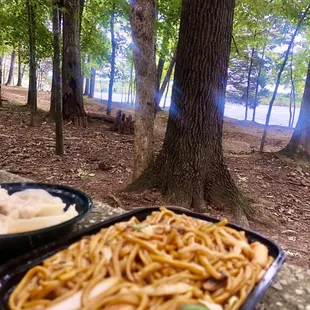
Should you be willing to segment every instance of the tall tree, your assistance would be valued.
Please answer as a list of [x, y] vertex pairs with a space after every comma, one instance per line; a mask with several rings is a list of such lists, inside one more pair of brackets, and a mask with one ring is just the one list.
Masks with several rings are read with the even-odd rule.
[[307, 74], [305, 86], [302, 100], [299, 118], [296, 126], [292, 136], [288, 144], [281, 152], [283, 154], [289, 156], [293, 156], [297, 154], [299, 147], [301, 147], [306, 155], [309, 161], [310, 159], [310, 61], [309, 61]]
[[19, 45], [18, 52], [18, 80], [16, 86], [21, 87], [22, 85], [23, 72], [22, 63], [22, 53], [21, 48]]
[[283, 71], [285, 67], [293, 44], [297, 34], [301, 27], [307, 15], [310, 8], [310, 4], [308, 5], [307, 5], [303, 13], [302, 13], [296, 28], [292, 36], [285, 54], [285, 56], [277, 76], [276, 85], [275, 83], [275, 88], [271, 101], [270, 101], [265, 123], [264, 130], [260, 146], [261, 153], [264, 149], [265, 142], [267, 135], [268, 128], [272, 110], [277, 94], [279, 86], [280, 86], [281, 78]]
[[223, 120], [226, 83], [230, 50], [234, 9], [235, 0], [218, 0], [214, 1], [196, 0], [197, 1], [183, 0], [179, 40], [176, 57], [176, 63], [172, 96], [172, 101], [164, 144], [158, 156], [128, 188], [128, 190], [144, 190], [150, 188], [158, 188], [166, 197], [168, 202], [188, 208], [203, 209], [208, 202], [217, 205], [224, 205], [234, 211], [238, 217], [246, 222], [245, 214], [251, 216], [253, 211], [246, 200], [238, 190], [224, 162], [222, 144]]
[[132, 30], [132, 37], [134, 45], [133, 56], [136, 75], [136, 102], [135, 125], [134, 152], [134, 178], [137, 178], [153, 159], [153, 147], [154, 139], [153, 135], [154, 129], [155, 107], [156, 73], [155, 50], [154, 46], [155, 42], [155, 0], [136, 0], [131, 2], [131, 11], [130, 18]]
[[80, 41], [80, 35], [81, 21], [80, 21], [82, 10], [81, 0], [64, 0], [63, 29], [63, 51], [62, 74], [62, 90], [63, 112], [63, 119], [73, 121], [74, 124], [81, 124], [86, 125], [86, 113], [83, 104], [83, 90], [82, 83], [81, 64]]
[[113, 86], [115, 74], [115, 68], [116, 48], [116, 43], [114, 30], [115, 20], [115, 10], [113, 6], [113, 9], [111, 13], [110, 24], [111, 44], [112, 48], [111, 55], [111, 60], [110, 58], [111, 65], [110, 76], [109, 85], [108, 100], [107, 111], [107, 115], [110, 115], [111, 113], [112, 102], [113, 96]]
[[262, 71], [264, 64], [264, 59], [266, 47], [267, 41], [265, 41], [260, 61], [258, 62], [259, 64], [259, 66], [256, 80], [255, 87], [254, 103], [253, 108], [252, 121], [255, 122], [256, 114], [256, 109], [259, 103], [259, 93], [258, 93], [261, 80]]
[[93, 98], [94, 97], [95, 87], [96, 76], [96, 72], [95, 68], [91, 67], [91, 75], [90, 79], [89, 92], [88, 96], [89, 98]]
[[175, 65], [176, 57], [175, 52], [170, 63], [167, 71], [162, 84], [161, 84], [158, 94], [157, 92], [156, 101], [157, 107], [159, 107], [159, 105], [162, 99], [162, 97], [165, 91], [168, 86], [168, 84], [171, 78], [173, 70]]
[[[89, 88], [90, 80], [88, 76], [86, 78], [85, 85], [84, 94], [82, 95], [87, 96], [89, 95]], [[90, 59], [89, 55], [86, 55], [87, 62], [88, 64], [90, 63]]]
[[54, 36], [53, 43], [54, 48], [53, 63], [53, 73], [54, 87], [52, 90], [52, 100], [54, 100], [55, 114], [55, 122], [56, 142], [55, 153], [58, 155], [62, 155], [64, 152], [63, 136], [62, 121], [62, 113], [61, 90], [61, 81], [60, 58], [60, 37], [61, 27], [60, 20], [59, 16], [60, 16], [58, 4], [58, 0], [54, 0], [53, 17], [53, 32]]
[[251, 51], [250, 61], [249, 62], [249, 66], [247, 82], [246, 99], [245, 116], [245, 120], [249, 119], [248, 118], [248, 111], [249, 105], [250, 93], [251, 81], [251, 77], [253, 65], [255, 49], [254, 46]]
[[30, 57], [29, 66], [29, 76], [28, 99], [27, 103], [31, 108], [31, 113], [30, 126], [34, 126], [34, 119], [37, 112], [37, 87], [36, 64], [36, 26], [35, 3], [33, 3], [33, 0], [27, 0], [26, 3], [28, 13], [29, 47], [29, 53], [30, 51], [29, 59]]
[[11, 55], [11, 59], [9, 73], [8, 78], [6, 84], [7, 85], [12, 85], [13, 81], [14, 71], [16, 55], [16, 51], [14, 50], [13, 50]]

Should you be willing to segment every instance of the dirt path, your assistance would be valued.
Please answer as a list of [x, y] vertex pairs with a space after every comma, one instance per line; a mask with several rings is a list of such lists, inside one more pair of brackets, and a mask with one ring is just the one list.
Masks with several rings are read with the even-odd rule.
[[[64, 124], [65, 146], [66, 154], [61, 157], [54, 155], [54, 125], [45, 122], [43, 118], [49, 108], [50, 93], [39, 93], [38, 104], [41, 110], [35, 128], [29, 128], [29, 111], [15, 104], [26, 103], [27, 92], [24, 88], [4, 87], [3, 97], [14, 105], [4, 102], [4, 108], [0, 109], [0, 168], [43, 182], [66, 184], [76, 187], [86, 192], [94, 198], [130, 209], [136, 206], [145, 206], [163, 203], [161, 195], [155, 192], [133, 195], [116, 192], [124, 188], [130, 182], [133, 168], [133, 137], [114, 133], [109, 130], [108, 126], [100, 121], [92, 121], [87, 128], [76, 128], [69, 124]], [[298, 265], [310, 267], [310, 189], [310, 164], [297, 162], [268, 153], [261, 154], [257, 153], [263, 129], [262, 125], [229, 119], [225, 119], [223, 142], [226, 162], [239, 187], [249, 196], [261, 204], [275, 219], [275, 224], [269, 228], [253, 222], [250, 227], [279, 242], [287, 252], [288, 260]], [[293, 130], [271, 125], [266, 146], [266, 151], [277, 151], [286, 144]], [[156, 116], [156, 149], [160, 148], [164, 135], [168, 116], [165, 111]], [[87, 102], [86, 111], [104, 114], [104, 107], [97, 103]], [[230, 216], [227, 211], [210, 208], [207, 213], [217, 217]], [[108, 197], [112, 192], [120, 199], [116, 201]], [[130, 106], [126, 113], [133, 113]]]

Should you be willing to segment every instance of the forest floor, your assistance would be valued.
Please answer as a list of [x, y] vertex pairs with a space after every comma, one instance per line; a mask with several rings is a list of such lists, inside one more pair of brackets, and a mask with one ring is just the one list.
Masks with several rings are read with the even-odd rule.
[[[109, 204], [127, 209], [136, 207], [164, 204], [161, 195], [153, 191], [141, 194], [129, 194], [120, 192], [131, 180], [133, 165], [133, 136], [115, 133], [109, 130], [110, 125], [98, 120], [91, 120], [86, 128], [77, 128], [70, 124], [64, 124], [65, 150], [66, 154], [60, 157], [54, 154], [55, 141], [54, 124], [43, 120], [49, 108], [50, 93], [41, 91], [38, 95], [38, 105], [40, 109], [35, 127], [29, 127], [29, 110], [24, 106], [27, 96], [27, 90], [23, 88], [3, 87], [4, 108], [0, 108], [0, 168], [42, 182], [65, 184], [79, 188], [95, 199], [108, 202]], [[310, 267], [310, 163], [293, 160], [276, 154], [288, 141], [292, 133], [292, 129], [278, 126], [270, 126], [265, 153], [258, 153], [263, 126], [256, 123], [239, 121], [225, 118], [223, 142], [226, 162], [235, 180], [244, 193], [254, 199], [275, 218], [274, 226], [266, 226], [253, 222], [249, 223], [251, 228], [280, 243], [288, 255], [288, 261], [304, 267]], [[160, 112], [156, 119], [156, 150], [160, 149], [164, 136], [168, 117], [167, 112]], [[89, 112], [100, 114], [105, 112], [105, 106], [86, 99], [85, 109]], [[231, 216], [227, 211], [209, 207], [208, 214], [218, 217]], [[124, 108], [129, 113], [133, 114], [132, 106]], [[114, 107], [113, 114], [119, 107]]]

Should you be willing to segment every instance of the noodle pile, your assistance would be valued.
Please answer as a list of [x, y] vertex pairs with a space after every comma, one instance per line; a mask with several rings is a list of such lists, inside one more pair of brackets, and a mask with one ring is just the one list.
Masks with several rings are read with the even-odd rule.
[[215, 224], [198, 220], [184, 215], [179, 215], [162, 207], [160, 211], [154, 212], [140, 223], [134, 216], [129, 222], [122, 222], [105, 229], [94, 235], [86, 237], [64, 250], [45, 260], [41, 266], [37, 266], [29, 270], [10, 296], [9, 305], [11, 310], [31, 309], [70, 310], [80, 309], [87, 310], [103, 309], [108, 310], [147, 310], [185, 310], [189, 309], [230, 310], [239, 309], [255, 285], [262, 277], [273, 261], [265, 246], [257, 242], [249, 244], [244, 233], [225, 226], [228, 222], [224, 220]]

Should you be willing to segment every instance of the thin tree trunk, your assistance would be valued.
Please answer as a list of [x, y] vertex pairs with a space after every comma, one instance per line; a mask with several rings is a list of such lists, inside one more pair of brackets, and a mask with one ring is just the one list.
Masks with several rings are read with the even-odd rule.
[[296, 110], [296, 94], [295, 85], [293, 88], [293, 110], [292, 123], [292, 127], [294, 127], [295, 118]]
[[5, 60], [4, 55], [2, 55], [3, 68], [2, 79], [3, 84], [4, 82], [6, 79], [5, 80], [6, 74], [6, 58]]
[[[57, 66], [57, 61], [55, 65], [53, 61], [53, 74], [52, 78], [51, 97], [50, 108], [49, 113], [47, 117], [56, 122], [56, 106], [55, 106], [57, 98], [58, 92], [57, 84], [58, 82], [58, 77], [54, 74], [57, 74], [57, 68], [54, 68], [54, 66]], [[60, 2], [55, 0], [54, 1], [55, 8], [57, 5], [58, 7], [58, 15], [59, 13], [58, 19], [58, 23], [59, 23], [58, 27], [59, 31], [59, 35], [61, 36], [61, 24], [62, 14], [59, 8]], [[57, 51], [57, 46], [55, 46], [54, 49], [54, 54], [55, 52], [55, 47]], [[60, 75], [59, 82], [61, 83], [61, 77]], [[54, 40], [54, 44], [57, 43]], [[60, 94], [61, 96], [61, 92], [60, 90]], [[55, 95], [56, 93], [56, 97], [55, 99]], [[62, 108], [61, 106], [61, 110], [62, 112]], [[60, 86], [61, 89], [61, 84]]]
[[170, 84], [170, 80], [169, 78], [168, 84], [166, 90], [165, 96], [164, 100], [163, 109], [165, 109], [166, 105], [167, 98], [169, 90]]
[[157, 68], [156, 86], [156, 108], [157, 112], [159, 109], [159, 105], [160, 101], [158, 102], [160, 94], [160, 88], [162, 76], [165, 62], [162, 58], [159, 58]]
[[249, 68], [248, 73], [247, 82], [246, 99], [245, 116], [245, 120], [249, 119], [248, 118], [249, 99], [250, 89], [251, 80], [251, 76], [253, 64], [255, 49], [253, 46], [251, 53]]
[[35, 9], [33, 3], [29, 0], [27, 0], [28, 19], [29, 35], [29, 49], [30, 53], [29, 70], [29, 80], [28, 97], [28, 101], [27, 103], [31, 108], [30, 126], [35, 126], [35, 116], [37, 112], [37, 88], [36, 55], [36, 36], [35, 38], [36, 30], [36, 26]]
[[96, 71], [92, 66], [91, 70], [91, 74], [90, 83], [89, 93], [88, 97], [91, 98], [95, 97], [94, 96], [95, 89], [96, 77]]
[[133, 85], [132, 87], [133, 79], [133, 72], [134, 64], [132, 60], [132, 62], [130, 72], [130, 79], [129, 83], [128, 94], [127, 102], [129, 105], [130, 101], [130, 95], [132, 98], [132, 89]]
[[[89, 96], [90, 90], [90, 80], [88, 77], [86, 78], [85, 87], [84, 94], [82, 95], [86, 96]], [[89, 55], [86, 55], [88, 65], [90, 63], [90, 59]]]
[[137, 91], [136, 82], [137, 84], [136, 78], [136, 74], [134, 80], [131, 91], [131, 105], [135, 105], [136, 99], [136, 89]]
[[82, 95], [86, 96], [89, 96], [90, 83], [90, 79], [87, 77], [85, 80], [85, 85], [84, 94]]
[[137, 178], [153, 159], [154, 129], [154, 120], [156, 111], [155, 107], [156, 85], [156, 72], [155, 51], [154, 47], [155, 41], [155, 0], [137, 0], [131, 4], [131, 13], [130, 17], [133, 42], [135, 47], [134, 52], [134, 63], [136, 75], [136, 102], [135, 125], [134, 152], [134, 172], [133, 179]]
[[111, 43], [112, 47], [111, 56], [111, 62], [110, 79], [109, 83], [108, 100], [107, 111], [107, 115], [110, 115], [111, 113], [113, 97], [113, 88], [115, 72], [115, 67], [116, 47], [116, 43], [114, 31], [115, 17], [114, 7], [113, 10], [111, 14], [110, 23]]
[[157, 110], [158, 110], [162, 97], [168, 84], [168, 82], [171, 78], [173, 70], [175, 65], [176, 59], [176, 54], [174, 53], [173, 57], [169, 65], [169, 67], [166, 74], [162, 84], [160, 88], [159, 92], [156, 97], [156, 102]]
[[14, 73], [14, 69], [16, 56], [16, 52], [14, 49], [11, 55], [11, 59], [9, 73], [8, 78], [6, 84], [7, 85], [12, 85]]
[[310, 3], [306, 8], [300, 19], [293, 35], [290, 42], [286, 52], [285, 57], [278, 74], [275, 89], [272, 98], [269, 104], [269, 107], [266, 118], [266, 121], [260, 147], [260, 151], [263, 152], [269, 124], [270, 119], [273, 105], [276, 98], [281, 79], [282, 73], [284, 69], [288, 59], [292, 45], [293, 45], [295, 38], [297, 34], [305, 19], [310, 8]]
[[291, 89], [290, 96], [289, 113], [289, 120], [288, 127], [293, 127], [292, 119], [293, 115], [292, 109], [293, 101], [294, 84], [293, 67], [293, 63], [294, 47], [294, 43], [292, 46], [292, 49], [290, 61], [290, 73]]
[[280, 153], [290, 156], [296, 155], [300, 144], [304, 149], [305, 153], [310, 161], [310, 61], [309, 61], [306, 81], [301, 106], [299, 118], [289, 143]]
[[62, 109], [61, 94], [61, 81], [60, 58], [60, 34], [61, 30], [59, 20], [60, 22], [59, 13], [58, 0], [54, 0], [53, 17], [53, 32], [54, 36], [53, 41], [54, 48], [53, 67], [53, 76], [54, 86], [52, 96], [52, 100], [54, 101], [55, 111], [54, 110], [55, 116], [55, 124], [56, 142], [55, 151], [56, 155], [64, 155], [63, 131]]
[[[256, 109], [258, 105], [259, 100], [258, 95], [258, 91], [260, 78], [261, 76], [262, 66], [263, 65], [259, 64], [259, 69], [256, 82], [255, 92], [254, 105], [253, 110], [252, 121], [255, 122], [256, 114]], [[264, 60], [264, 59], [267, 42], [267, 38], [266, 41], [265, 41], [262, 53], [262, 57], [261, 60], [263, 64]]]
[[142, 190], [152, 188], [158, 188], [166, 197], [169, 204], [178, 205], [188, 208], [204, 209], [206, 202], [216, 205], [224, 205], [233, 211], [246, 222], [244, 214], [253, 215], [246, 200], [239, 192], [224, 162], [222, 144], [223, 122], [225, 95], [229, 57], [230, 53], [234, 8], [235, 0], [222, 0], [212, 1], [198, 0], [194, 1], [183, 0], [179, 39], [177, 50], [172, 99], [167, 129], [163, 147], [156, 160], [129, 186], [127, 190]]
[[15, 86], [20, 87], [22, 86], [22, 79], [23, 75], [22, 66], [22, 62], [21, 49], [19, 46], [18, 51], [18, 78], [17, 85]]
[[80, 0], [64, 0], [63, 27], [63, 51], [62, 74], [62, 93], [63, 115], [63, 119], [68, 121], [72, 120], [74, 124], [86, 126], [87, 121], [83, 103], [83, 95], [81, 67], [80, 38], [80, 21], [82, 9]]
[[3, 106], [2, 101], [2, 67], [3, 61], [3, 57], [1, 54], [0, 59], [0, 107], [2, 107]]

